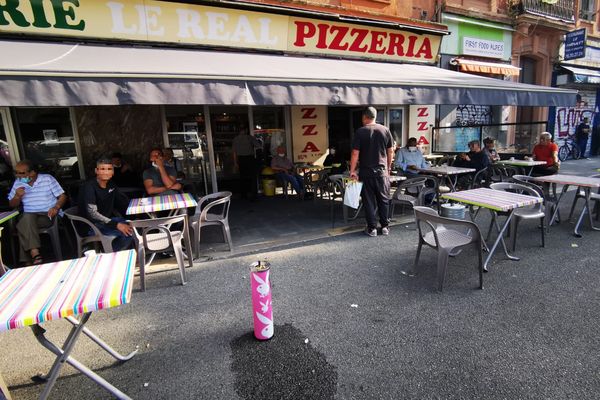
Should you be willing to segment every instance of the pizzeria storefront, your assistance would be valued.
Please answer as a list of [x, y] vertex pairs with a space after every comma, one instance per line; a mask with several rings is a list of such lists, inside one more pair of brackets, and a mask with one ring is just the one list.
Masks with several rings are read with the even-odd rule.
[[197, 176], [206, 192], [221, 190], [236, 180], [237, 171], [233, 168], [231, 142], [239, 132], [247, 128], [262, 142], [262, 153], [267, 156], [279, 145], [284, 145], [295, 162], [319, 162], [333, 143], [342, 151], [347, 152], [360, 108], [372, 104], [380, 110], [380, 122], [390, 125], [397, 141], [402, 144], [419, 127], [424, 127], [425, 105], [458, 104], [510, 104], [564, 106], [575, 103], [574, 91], [517, 84], [436, 68], [444, 26], [427, 27], [382, 25], [376, 21], [342, 22], [336, 15], [318, 15], [319, 19], [291, 13], [277, 13], [165, 2], [117, 1], [62, 2], [62, 9], [32, 8], [37, 2], [24, 3], [6, 10], [0, 20], [0, 52], [11, 55], [0, 60], [0, 112], [8, 163], [23, 158], [38, 160], [63, 180], [76, 180], [89, 175], [97, 156], [118, 151], [133, 165], [142, 169], [150, 147], [171, 146], [182, 150], [177, 154], [185, 159], [184, 167], [190, 176]]

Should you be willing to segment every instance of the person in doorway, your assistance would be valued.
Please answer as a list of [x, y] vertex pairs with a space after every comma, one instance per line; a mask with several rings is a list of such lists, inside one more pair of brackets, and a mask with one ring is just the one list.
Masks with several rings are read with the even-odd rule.
[[239, 134], [234, 138], [232, 143], [233, 151], [234, 168], [239, 171], [240, 177], [240, 184], [239, 191], [242, 199], [248, 198], [253, 201], [256, 197], [257, 191], [257, 163], [255, 155], [255, 150], [258, 144], [254, 137], [250, 135], [248, 129], [244, 127], [240, 129]]
[[552, 142], [552, 135], [548, 132], [542, 132], [540, 135], [538, 144], [534, 148], [532, 154], [532, 159], [538, 161], [545, 161], [547, 165], [535, 166], [532, 171], [532, 176], [539, 176], [556, 174], [558, 171], [560, 166], [560, 162], [558, 158], [558, 146]]
[[469, 151], [468, 153], [464, 153], [457, 156], [457, 160], [455, 161], [454, 166], [459, 167], [469, 168], [473, 168], [479, 171], [487, 167], [491, 164], [490, 160], [486, 153], [482, 151], [480, 143], [478, 140], [473, 140], [468, 143]]
[[491, 164], [492, 163], [493, 163], [500, 160], [500, 157], [495, 148], [495, 139], [491, 137], [488, 137], [483, 140], [484, 146], [484, 150], [483, 150], [487, 156]]
[[373, 237], [377, 236], [377, 221], [375, 213], [376, 207], [379, 215], [379, 222], [381, 226], [381, 234], [385, 236], [389, 235], [389, 219], [390, 183], [389, 179], [393, 158], [393, 140], [390, 130], [384, 126], [376, 123], [377, 111], [374, 107], [368, 107], [363, 111], [362, 118], [363, 127], [357, 129], [354, 136], [350, 164], [350, 177], [356, 181], [360, 176], [363, 186], [361, 195], [365, 209], [366, 225], [365, 233], [369, 236]]
[[329, 152], [324, 161], [323, 164], [326, 167], [331, 167], [331, 174], [342, 174], [345, 170], [344, 161], [334, 146], [330, 146]]
[[[136, 180], [136, 176], [130, 165], [126, 162], [124, 160], [121, 153], [116, 152], [111, 155], [111, 160], [113, 167], [114, 174], [112, 179], [113, 183], [120, 187], [131, 187], [136, 186]], [[138, 181], [137, 185], [139, 185]]]
[[285, 184], [290, 183], [298, 195], [300, 199], [303, 199], [305, 194], [303, 177], [295, 173], [293, 162], [290, 159], [286, 157], [286, 148], [280, 145], [277, 149], [277, 154], [271, 159], [271, 168], [276, 174], [277, 178]]
[[80, 194], [79, 211], [82, 217], [86, 218], [92, 222], [105, 235], [115, 236], [112, 245], [113, 251], [118, 251], [130, 248], [133, 242], [133, 228], [123, 217], [129, 202], [127, 196], [123, 194], [113, 181], [114, 171], [112, 160], [107, 157], [103, 157], [96, 162], [95, 177], [85, 182], [82, 187]]
[[399, 149], [396, 153], [394, 164], [396, 168], [403, 171], [407, 175], [418, 175], [418, 168], [426, 168], [430, 167], [429, 163], [424, 158], [422, 153], [417, 147], [417, 139], [414, 137], [409, 137], [406, 147]]
[[40, 229], [50, 227], [67, 199], [63, 189], [53, 176], [46, 174], [38, 174], [37, 168], [28, 160], [23, 160], [16, 164], [15, 171], [16, 179], [8, 195], [9, 205], [12, 209], [22, 207], [22, 213], [16, 228], [19, 238], [20, 251], [19, 260], [26, 263], [28, 255], [33, 265], [41, 264], [43, 261], [40, 252], [41, 243], [39, 233]]
[[150, 153], [149, 159], [152, 164], [152, 166], [143, 172], [143, 181], [145, 189], [148, 195], [162, 195], [175, 194], [182, 190], [182, 185], [177, 180], [177, 174], [174, 168], [168, 165], [165, 165], [162, 151], [158, 148], [153, 148]]
[[586, 149], [589, 136], [591, 129], [589, 123], [589, 117], [584, 117], [582, 122], [577, 126], [575, 133], [575, 139], [578, 146], [580, 150], [580, 158], [585, 158]]

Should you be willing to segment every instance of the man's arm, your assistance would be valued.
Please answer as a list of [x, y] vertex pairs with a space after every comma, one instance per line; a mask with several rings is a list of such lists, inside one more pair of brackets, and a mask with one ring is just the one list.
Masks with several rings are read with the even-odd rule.
[[158, 167], [158, 168], [162, 182], [165, 187], [170, 189], [171, 187], [177, 183], [176, 176], [171, 176], [168, 172], [166, 168], [162, 159], [157, 159], [159, 160], [155, 161]]
[[387, 150], [387, 170], [388, 174], [391, 172], [393, 160], [394, 153], [392, 147], [388, 147]]
[[357, 170], [356, 172], [357, 165], [359, 158], [359, 150], [353, 149], [351, 153], [350, 168], [350, 177], [355, 180], [358, 179]]
[[56, 204], [51, 208], [48, 211], [48, 218], [52, 218], [57, 215], [61, 208], [63, 207], [67, 200], [67, 196], [63, 193], [58, 196]]
[[17, 182], [15, 182], [8, 196], [9, 202], [9, 206], [12, 208], [17, 208], [20, 206], [23, 196], [24, 198], [25, 192], [25, 188], [21, 186], [17, 188]]

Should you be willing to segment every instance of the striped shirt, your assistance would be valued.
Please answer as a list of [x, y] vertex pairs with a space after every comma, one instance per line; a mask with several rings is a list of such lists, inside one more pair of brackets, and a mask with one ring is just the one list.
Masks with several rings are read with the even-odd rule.
[[32, 186], [28, 184], [17, 181], [14, 183], [8, 196], [9, 201], [13, 199], [17, 189], [22, 187], [25, 188], [25, 194], [22, 199], [23, 210], [25, 213], [46, 212], [56, 205], [57, 199], [64, 191], [53, 176], [46, 174], [38, 174], [37, 178]]

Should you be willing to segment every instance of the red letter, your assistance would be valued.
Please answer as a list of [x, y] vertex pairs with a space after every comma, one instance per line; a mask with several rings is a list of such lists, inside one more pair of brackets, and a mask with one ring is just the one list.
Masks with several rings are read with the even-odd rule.
[[403, 35], [394, 33], [390, 33], [390, 40], [388, 46], [387, 55], [392, 55], [396, 54], [399, 56], [404, 56], [404, 51], [402, 47], [403, 41], [404, 43], [405, 38]]
[[309, 38], [314, 36], [316, 32], [316, 28], [314, 24], [309, 22], [299, 21], [295, 21], [296, 29], [296, 39], [294, 43], [294, 46], [302, 47], [306, 47], [305, 39]]
[[305, 147], [302, 151], [303, 152], [318, 152], [320, 151], [316, 145], [311, 142], [307, 142], [306, 146]]
[[420, 58], [422, 53], [424, 54], [424, 58], [429, 59], [433, 58], [432, 57], [431, 50], [431, 45], [429, 39], [430, 38], [425, 37], [423, 43], [418, 51], [415, 56], [415, 58]]
[[302, 125], [302, 128], [304, 131], [302, 135], [304, 136], [317, 135], [318, 135], [319, 132], [315, 130], [316, 126], [317, 125]]
[[381, 47], [383, 43], [383, 39], [388, 36], [386, 32], [378, 31], [371, 31], [371, 44], [368, 52], [370, 53], [379, 54], [384, 54], [386, 48], [382, 47]]
[[367, 51], [368, 46], [366, 45], [365, 44], [362, 48], [361, 46], [369, 31], [366, 29], [361, 29], [355, 28], [351, 30], [351, 35], [357, 34], [349, 50], [355, 52], [359, 52], [363, 53]]
[[426, 131], [428, 130], [427, 126], [427, 122], [425, 121], [421, 122], [417, 122], [417, 131]]
[[429, 117], [428, 108], [424, 107], [420, 107], [417, 109], [418, 115], [416, 116], [421, 117]]
[[407, 57], [414, 57], [414, 51], [415, 43], [417, 39], [417, 36], [409, 36], [409, 42], [406, 54]]
[[303, 113], [302, 118], [303, 119], [316, 119], [317, 117], [317, 115], [315, 113], [316, 108], [301, 108], [301, 112]]
[[331, 26], [331, 32], [335, 34], [335, 35], [330, 45], [330, 50], [345, 50], [349, 47], [347, 42], [342, 45], [341, 43], [349, 29], [348, 27], [340, 26]]
[[327, 44], [326, 40], [327, 36], [327, 32], [329, 27], [329, 25], [325, 24], [319, 24], [317, 25], [318, 29], [318, 40], [316, 46], [316, 47], [321, 49], [325, 49], [327, 48]]

